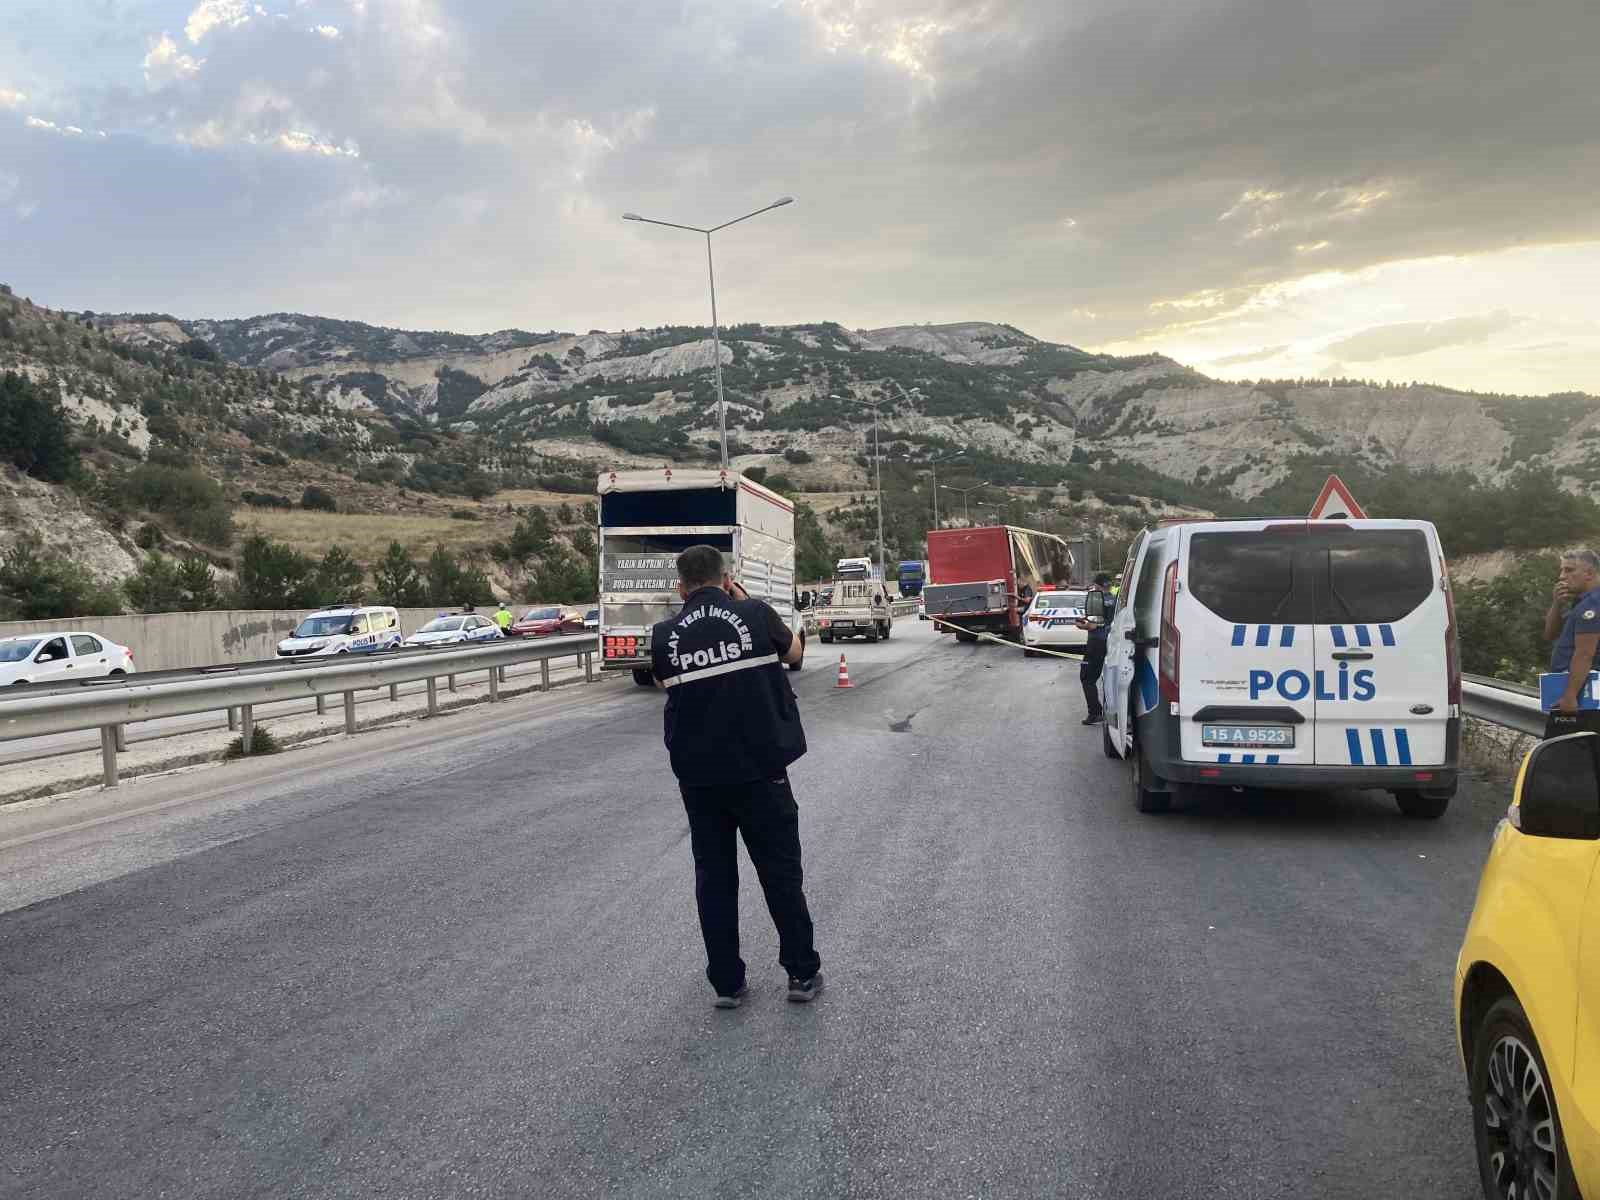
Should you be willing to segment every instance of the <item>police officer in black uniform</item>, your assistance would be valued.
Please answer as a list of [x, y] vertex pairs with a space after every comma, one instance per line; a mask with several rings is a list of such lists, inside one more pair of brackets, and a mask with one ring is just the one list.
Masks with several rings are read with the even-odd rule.
[[780, 938], [779, 961], [788, 973], [788, 1000], [809, 1003], [821, 989], [820, 959], [813, 945], [813, 927], [804, 892], [797, 808], [786, 770], [807, 749], [800, 716], [782, 664], [799, 663], [804, 647], [769, 605], [751, 598], [728, 575], [719, 549], [699, 544], [678, 555], [679, 592], [685, 602], [678, 616], [652, 628], [652, 672], [667, 692], [664, 722], [666, 743], [688, 815], [696, 878], [696, 900], [708, 959], [707, 974], [720, 1009], [738, 1007], [747, 992], [745, 964], [739, 953], [737, 834], [742, 834]]
[[[1086, 700], [1087, 714], [1081, 723], [1086, 726], [1102, 723], [1104, 719], [1098, 688], [1107, 652], [1109, 616], [1105, 621], [1078, 620], [1077, 625], [1089, 633], [1080, 670], [1080, 681]], [[1106, 591], [1108, 600], [1112, 577], [1105, 572], [1095, 575], [1090, 591]]]

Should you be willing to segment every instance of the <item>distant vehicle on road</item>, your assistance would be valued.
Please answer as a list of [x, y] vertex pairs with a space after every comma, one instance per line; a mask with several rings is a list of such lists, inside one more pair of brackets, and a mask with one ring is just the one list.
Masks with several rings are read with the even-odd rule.
[[503, 636], [498, 626], [490, 619], [477, 615], [458, 615], [437, 618], [429, 622], [404, 639], [404, 646], [422, 646], [452, 644], [496, 640]]
[[511, 636], [539, 637], [583, 632], [583, 616], [578, 610], [564, 606], [543, 606], [526, 610], [511, 626], [508, 632]]
[[277, 643], [277, 656], [282, 657], [382, 652], [400, 648], [403, 636], [397, 610], [391, 607], [346, 605], [320, 610], [307, 615], [289, 637]]
[[1499, 823], [1478, 887], [1476, 903], [1457, 960], [1453, 991], [1458, 1048], [1468, 1081], [1475, 1147], [1483, 1194], [1492, 1200], [1527, 1196], [1561, 1200], [1600, 1195], [1600, 944], [1600, 777], [1596, 753], [1600, 735], [1581, 733], [1542, 742], [1525, 758], [1507, 818]]
[[[1175, 785], [1387, 789], [1407, 817], [1438, 818], [1456, 791], [1460, 740], [1461, 673], [1454, 613], [1445, 564], [1433, 524], [1414, 520], [1315, 521], [1295, 519], [1182, 522], [1142, 532], [1129, 551], [1101, 680], [1105, 753], [1130, 762], [1135, 804], [1141, 812], [1165, 811]], [[1107, 600], [1101, 592], [1087, 597], [1090, 618]]]
[[830, 604], [816, 613], [819, 639], [824, 643], [860, 637], [870, 642], [889, 639], [892, 626], [892, 612], [883, 588], [878, 580], [840, 580], [835, 583]]
[[63, 682], [75, 679], [126, 675], [134, 672], [133, 653], [130, 649], [95, 633], [79, 630], [65, 630], [0, 638], [0, 686]]
[[1068, 591], [1046, 591], [1037, 593], [1027, 611], [1023, 631], [1025, 654], [1032, 655], [1037, 648], [1060, 649], [1076, 649], [1086, 647], [1089, 634], [1077, 624], [1084, 615], [1085, 592], [1081, 590]]
[[922, 591], [928, 618], [937, 618], [939, 632], [954, 632], [958, 641], [975, 642], [980, 632], [1021, 640], [1024, 614], [1034, 593], [1069, 580], [1074, 560], [1066, 540], [1048, 533], [1004, 525], [934, 530], [928, 533], [928, 580]]
[[600, 624], [600, 611], [598, 607], [592, 607], [585, 611], [583, 617], [583, 627], [586, 632], [597, 632]]
[[926, 567], [922, 560], [905, 560], [897, 565], [899, 596], [906, 598], [914, 598], [920, 595], [926, 580]]
[[708, 544], [722, 551], [727, 569], [752, 597], [768, 603], [803, 645], [805, 638], [804, 620], [794, 605], [794, 506], [790, 501], [751, 479], [725, 470], [667, 470], [607, 471], [598, 477], [601, 584], [599, 630], [603, 671], [630, 670], [639, 686], [653, 687], [649, 642], [652, 626], [677, 614], [683, 606], [677, 591], [676, 556], [693, 544]]
[[851, 557], [838, 560], [834, 572], [834, 580], [863, 580], [875, 578], [876, 572], [871, 559], [864, 557]]

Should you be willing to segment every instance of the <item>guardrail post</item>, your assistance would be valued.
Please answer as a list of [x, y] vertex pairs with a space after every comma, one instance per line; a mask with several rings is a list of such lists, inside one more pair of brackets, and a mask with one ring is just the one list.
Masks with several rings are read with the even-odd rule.
[[345, 734], [354, 735], [356, 731], [355, 691], [347, 691], [343, 693], [344, 707], [344, 716]]
[[541, 678], [540, 691], [547, 693], [551, 690], [551, 668], [549, 658], [540, 660], [540, 668]]
[[315, 696], [316, 704], [316, 711], [318, 715], [325, 715], [326, 711], [326, 696], [320, 693]]
[[426, 681], [427, 701], [427, 712], [430, 717], [435, 717], [439, 715], [437, 681], [435, 677], [428, 677]]
[[490, 668], [489, 673], [489, 698], [491, 702], [497, 702], [500, 698], [500, 683], [499, 670], [496, 668]]
[[120, 723], [114, 726], [115, 734], [115, 748], [120, 753], [127, 752], [128, 747], [126, 733], [126, 726]]
[[226, 709], [227, 717], [227, 726], [230, 731], [237, 730], [239, 721], [237, 708], [231, 706]]
[[499, 681], [502, 683], [508, 682], [508, 667], [502, 665], [498, 670]]
[[590, 652], [583, 655], [584, 668], [585, 674], [585, 681], [591, 683], [595, 681], [593, 662], [593, 653]]
[[392, 702], [398, 702], [399, 698], [398, 683], [391, 683], [389, 686], [389, 700]]
[[457, 691], [456, 675], [450, 673], [447, 677], [447, 687], [449, 691], [453, 693]]
[[103, 768], [103, 787], [114, 788], [119, 785], [115, 727], [109, 725], [101, 727], [101, 741]]
[[252, 751], [255, 726], [253, 714], [253, 705], [244, 705], [240, 707], [241, 725], [241, 746], [243, 755], [248, 756]]

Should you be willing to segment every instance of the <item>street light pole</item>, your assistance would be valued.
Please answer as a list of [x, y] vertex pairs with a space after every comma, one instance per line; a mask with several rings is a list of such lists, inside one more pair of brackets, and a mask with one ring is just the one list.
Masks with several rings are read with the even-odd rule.
[[939, 486], [937, 482], [937, 465], [942, 462], [948, 462], [963, 456], [966, 451], [958, 451], [947, 456], [931, 458], [929, 462], [932, 472], [933, 516], [934, 521], [933, 528], [937, 530], [940, 526], [938, 512], [937, 493]]
[[954, 487], [950, 485], [939, 485], [946, 489], [958, 492], [963, 495], [963, 512], [965, 521], [970, 526], [969, 496], [972, 491], [980, 490], [988, 485], [988, 481], [966, 488]]
[[886, 586], [884, 559], [884, 544], [882, 510], [881, 469], [882, 459], [878, 428], [878, 408], [885, 400], [870, 401], [851, 396], [841, 396], [830, 393], [830, 398], [870, 406], [873, 411], [873, 455], [874, 461], [877, 516], [877, 551], [880, 586]]
[[711, 234], [775, 208], [793, 203], [793, 197], [785, 196], [764, 207], [709, 228], [691, 226], [644, 217], [634, 213], [623, 213], [623, 219], [697, 232], [705, 235], [710, 289], [714, 351], [714, 373], [719, 415], [720, 466], [726, 471], [728, 464], [726, 408], [720, 357], [720, 339], [716, 303]]

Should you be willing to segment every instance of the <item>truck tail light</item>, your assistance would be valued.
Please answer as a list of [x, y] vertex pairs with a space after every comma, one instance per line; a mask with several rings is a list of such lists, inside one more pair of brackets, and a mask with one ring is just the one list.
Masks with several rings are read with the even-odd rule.
[[1169, 565], [1165, 574], [1158, 654], [1160, 695], [1163, 700], [1176, 703], [1180, 700], [1180, 654], [1181, 638], [1175, 623], [1178, 563], [1175, 558]]
[[1458, 639], [1452, 593], [1449, 581], [1448, 567], [1442, 556], [1440, 560], [1441, 582], [1445, 598], [1447, 620], [1445, 634], [1445, 657], [1447, 672], [1447, 704], [1460, 705], [1462, 697], [1462, 681]]

